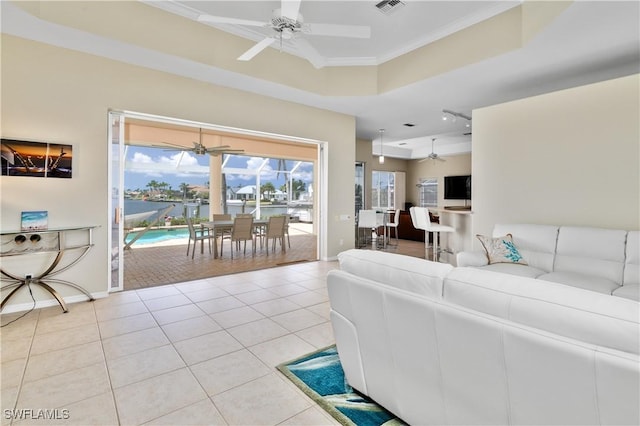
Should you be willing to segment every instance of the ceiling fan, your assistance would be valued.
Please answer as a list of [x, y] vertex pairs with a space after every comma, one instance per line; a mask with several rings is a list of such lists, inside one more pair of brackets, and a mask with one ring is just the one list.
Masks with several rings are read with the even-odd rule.
[[250, 60], [277, 40], [279, 40], [282, 48], [282, 40], [293, 40], [297, 49], [302, 55], [313, 63], [312, 58], [319, 57], [318, 53], [308, 41], [298, 35], [302, 33], [309, 35], [344, 37], [355, 38], [370, 38], [371, 34], [370, 27], [366, 26], [313, 23], [305, 23], [302, 16], [299, 12], [301, 0], [282, 0], [280, 8], [274, 10], [271, 19], [266, 22], [241, 19], [203, 14], [198, 16], [197, 20], [201, 22], [238, 25], [271, 28], [274, 32], [273, 36], [267, 36], [237, 58], [242, 61]]
[[437, 138], [432, 138], [432, 151], [428, 156], [428, 157], [418, 161], [421, 162], [425, 161], [429, 159], [431, 160], [446, 161], [446, 160], [439, 156], [434, 150], [434, 144]]
[[202, 142], [202, 129], [199, 129], [199, 141], [193, 141], [194, 148], [186, 148], [183, 146], [167, 142], [162, 145], [151, 145], [157, 147], [167, 148], [167, 145], [173, 146], [180, 150], [193, 152], [197, 155], [203, 155], [208, 154], [213, 156], [217, 156], [223, 154], [233, 154], [242, 153], [245, 151], [241, 149], [232, 149], [230, 145], [225, 145], [210, 147], [206, 147]]

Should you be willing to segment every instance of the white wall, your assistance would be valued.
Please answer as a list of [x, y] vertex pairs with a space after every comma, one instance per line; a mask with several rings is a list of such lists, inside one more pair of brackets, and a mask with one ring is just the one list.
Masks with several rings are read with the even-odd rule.
[[[2, 76], [1, 110], [2, 137], [73, 144], [73, 178], [69, 180], [19, 177], [1, 177], [0, 188], [2, 197], [0, 224], [2, 230], [19, 229], [21, 210], [49, 210], [49, 227], [60, 227], [76, 225], [99, 225], [95, 239], [96, 247], [81, 263], [61, 277], [85, 286], [91, 292], [106, 291], [110, 254], [107, 245], [109, 183], [107, 179], [108, 166], [107, 115], [109, 109], [127, 110], [319, 140], [328, 141], [328, 203], [323, 213], [328, 219], [327, 256], [331, 257], [352, 246], [350, 240], [340, 247], [340, 236], [353, 234], [354, 221], [338, 221], [340, 214], [352, 214], [355, 187], [343, 182], [354, 182], [355, 142], [355, 121], [352, 117], [226, 88], [14, 37], [2, 34]], [[31, 299], [22, 293], [14, 302], [25, 303]], [[40, 300], [50, 298], [40, 291], [36, 296]], [[61, 289], [63, 296], [78, 293]]]
[[639, 132], [640, 103], [639, 76], [635, 75], [484, 108], [473, 111], [473, 157], [472, 161], [473, 221], [473, 233], [489, 234], [495, 223], [528, 223], [570, 225], [628, 229], [638, 229], [640, 217]]

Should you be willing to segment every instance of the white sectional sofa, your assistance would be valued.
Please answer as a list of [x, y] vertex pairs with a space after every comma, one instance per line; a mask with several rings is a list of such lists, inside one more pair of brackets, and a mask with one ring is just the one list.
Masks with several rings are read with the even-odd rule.
[[474, 268], [463, 268], [380, 251], [348, 250], [339, 255], [340, 268], [329, 272], [327, 280], [331, 309], [331, 319], [339, 355], [348, 383], [410, 424], [494, 424], [581, 424], [640, 424], [640, 302], [542, 280]]
[[560, 283], [593, 291], [640, 301], [640, 232], [600, 228], [523, 224], [496, 224], [493, 230], [493, 238], [511, 234], [515, 246], [528, 265], [501, 263], [489, 264], [485, 251], [461, 252], [457, 254], [457, 265], [479, 267], [483, 269]]

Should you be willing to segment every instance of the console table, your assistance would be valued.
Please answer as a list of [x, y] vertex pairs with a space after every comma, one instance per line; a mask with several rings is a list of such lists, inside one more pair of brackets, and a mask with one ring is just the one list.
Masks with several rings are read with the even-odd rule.
[[[75, 288], [87, 296], [90, 302], [94, 300], [91, 294], [79, 285], [63, 280], [50, 278], [72, 267], [82, 259], [94, 245], [93, 240], [93, 231], [97, 226], [87, 226], [83, 227], [74, 227], [50, 229], [38, 231], [34, 230], [24, 231], [0, 231], [1, 244], [0, 255], [3, 261], [0, 267], [0, 281], [10, 283], [2, 286], [2, 290], [13, 289], [2, 301], [0, 305], [0, 311], [4, 307], [8, 300], [20, 289], [31, 284], [37, 285], [48, 291], [58, 302], [65, 313], [69, 310], [60, 294], [49, 284], [61, 284]], [[21, 273], [7, 271], [7, 259], [17, 256], [31, 258], [42, 256], [46, 266], [42, 272], [26, 271]], [[66, 262], [62, 264], [61, 262], [64, 257]]]

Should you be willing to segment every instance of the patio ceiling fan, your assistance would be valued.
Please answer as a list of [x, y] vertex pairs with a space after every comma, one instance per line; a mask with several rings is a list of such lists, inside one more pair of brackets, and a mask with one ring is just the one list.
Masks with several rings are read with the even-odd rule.
[[233, 154], [242, 153], [245, 151], [241, 149], [232, 149], [230, 145], [225, 145], [210, 147], [206, 147], [202, 142], [202, 129], [199, 129], [199, 141], [193, 141], [193, 148], [185, 148], [184, 146], [167, 142], [162, 145], [151, 145], [157, 147], [168, 148], [168, 146], [176, 147], [171, 149], [193, 152], [197, 155], [203, 155], [208, 154], [213, 156], [217, 156], [223, 154]]
[[281, 47], [284, 40], [291, 40], [295, 48], [306, 58], [313, 63], [312, 58], [320, 56], [314, 47], [305, 39], [299, 36], [303, 34], [314, 36], [328, 36], [354, 38], [370, 38], [371, 30], [369, 26], [343, 25], [319, 23], [305, 23], [303, 17], [299, 12], [301, 0], [282, 0], [280, 8], [274, 9], [271, 19], [265, 22], [210, 15], [206, 14], [199, 15], [197, 19], [200, 22], [249, 26], [271, 28], [274, 34], [266, 37], [241, 55], [237, 59], [241, 61], [248, 61], [279, 39]]

